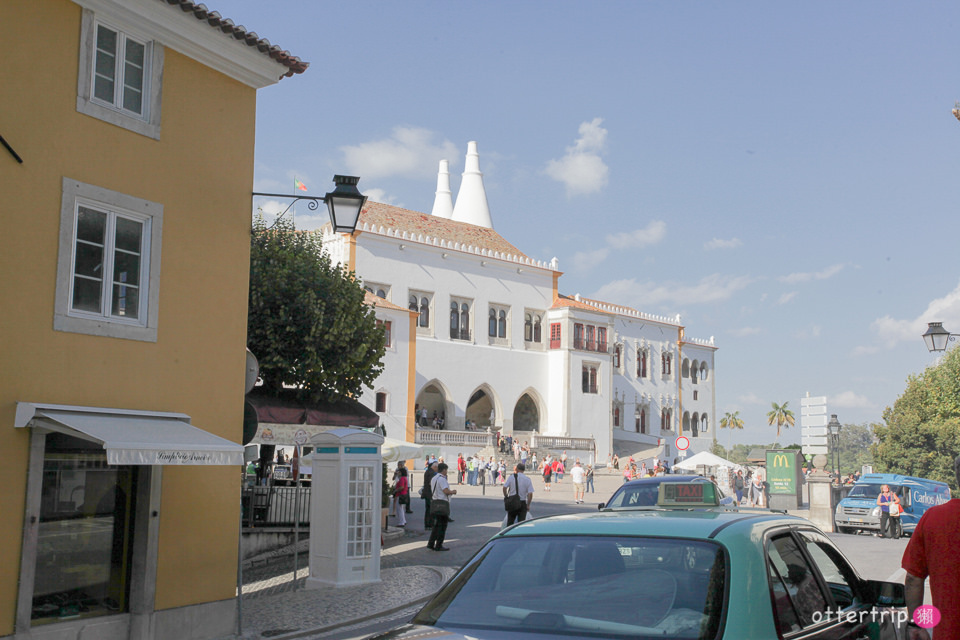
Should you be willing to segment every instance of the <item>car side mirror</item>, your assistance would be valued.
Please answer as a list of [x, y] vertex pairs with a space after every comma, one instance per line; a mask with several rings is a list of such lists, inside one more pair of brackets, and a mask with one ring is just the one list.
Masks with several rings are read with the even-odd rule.
[[603, 510], [606, 505], [605, 503], [599, 503], [598, 506], [598, 511], [599, 511]]
[[863, 584], [864, 595], [867, 603], [883, 606], [894, 607], [906, 607], [904, 584], [873, 580], [865, 580]]

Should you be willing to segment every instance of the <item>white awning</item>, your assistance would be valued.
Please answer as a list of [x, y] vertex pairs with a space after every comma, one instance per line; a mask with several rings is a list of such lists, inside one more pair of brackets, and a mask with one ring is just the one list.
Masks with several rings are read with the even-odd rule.
[[108, 465], [231, 465], [242, 466], [244, 462], [244, 447], [191, 425], [187, 414], [124, 410], [17, 402], [15, 427], [38, 427], [97, 442], [106, 450]]

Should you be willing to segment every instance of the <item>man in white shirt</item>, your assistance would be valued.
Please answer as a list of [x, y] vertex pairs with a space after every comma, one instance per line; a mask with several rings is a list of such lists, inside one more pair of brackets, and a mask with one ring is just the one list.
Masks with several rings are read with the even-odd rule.
[[516, 511], [507, 511], [507, 527], [518, 521], [524, 521], [532, 503], [534, 490], [532, 480], [524, 474], [525, 466], [523, 463], [518, 463], [515, 468], [514, 474], [509, 475], [503, 486], [503, 494], [505, 498], [511, 495], [518, 495], [520, 498], [520, 507]]
[[575, 503], [579, 504], [583, 502], [585, 486], [584, 483], [585, 475], [585, 471], [578, 459], [571, 471], [571, 477], [573, 482], [575, 497]]

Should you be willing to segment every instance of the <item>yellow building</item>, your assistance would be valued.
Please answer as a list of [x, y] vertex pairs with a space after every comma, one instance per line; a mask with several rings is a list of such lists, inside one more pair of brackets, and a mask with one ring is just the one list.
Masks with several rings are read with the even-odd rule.
[[0, 150], [0, 364], [0, 482], [0, 638], [211, 638], [236, 631], [236, 588], [251, 192], [253, 179], [256, 90], [304, 70], [307, 64], [195, 3], [182, 0], [31, 0], [0, 3], [0, 22], [8, 36], [0, 71], [0, 133], [5, 143]]

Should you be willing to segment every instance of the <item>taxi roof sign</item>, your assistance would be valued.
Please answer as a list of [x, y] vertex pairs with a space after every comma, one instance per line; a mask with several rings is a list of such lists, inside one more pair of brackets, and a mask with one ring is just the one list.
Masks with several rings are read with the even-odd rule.
[[719, 505], [719, 497], [716, 490], [716, 486], [711, 482], [664, 482], [659, 485], [657, 506], [666, 507], [714, 507]]

